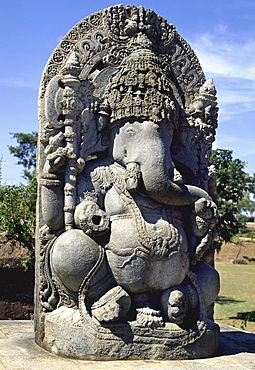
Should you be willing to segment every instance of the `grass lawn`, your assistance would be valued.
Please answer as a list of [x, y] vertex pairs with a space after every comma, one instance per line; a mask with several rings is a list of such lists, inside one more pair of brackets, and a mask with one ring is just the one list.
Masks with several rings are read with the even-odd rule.
[[228, 264], [224, 265], [215, 263], [221, 278], [221, 289], [215, 305], [215, 322], [233, 326], [255, 333], [255, 311], [253, 314], [249, 321], [245, 321], [245, 317], [249, 314], [248, 313], [255, 310], [255, 264], [241, 265]]

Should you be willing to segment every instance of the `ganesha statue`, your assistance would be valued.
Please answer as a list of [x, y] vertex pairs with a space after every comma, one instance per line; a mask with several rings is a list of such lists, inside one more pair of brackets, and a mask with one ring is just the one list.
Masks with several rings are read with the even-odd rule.
[[38, 188], [37, 269], [35, 328], [37, 343], [48, 350], [61, 355], [82, 358], [102, 359], [111, 358], [175, 359], [208, 357], [217, 354], [219, 329], [213, 318], [213, 304], [219, 291], [219, 276], [213, 265], [213, 241], [216, 236], [217, 211], [215, 188], [215, 174], [211, 153], [217, 121], [216, 91], [212, 80], [206, 81], [198, 60], [190, 47], [164, 18], [142, 7], [116, 5], [93, 14], [79, 22], [63, 39], [52, 55], [45, 69], [41, 83], [39, 101]]

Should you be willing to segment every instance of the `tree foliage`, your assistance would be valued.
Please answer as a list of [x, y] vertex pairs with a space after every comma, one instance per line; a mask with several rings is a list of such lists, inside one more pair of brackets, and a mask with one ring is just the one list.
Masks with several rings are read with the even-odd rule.
[[29, 185], [4, 185], [0, 186], [0, 232], [7, 232], [13, 235], [17, 239], [25, 243], [29, 250], [33, 251], [34, 247], [35, 219], [36, 214], [35, 210], [36, 188], [36, 183], [34, 179]]
[[255, 174], [251, 175], [253, 176], [247, 176], [247, 188], [242, 199], [238, 202], [238, 206], [240, 215], [248, 221], [253, 221], [255, 217], [255, 201], [254, 197], [255, 193]]
[[21, 164], [24, 168], [23, 173], [23, 178], [30, 181], [35, 175], [36, 155], [37, 147], [38, 133], [33, 131], [32, 133], [11, 133], [12, 137], [16, 139], [18, 144], [17, 146], [9, 146], [10, 153], [19, 159], [18, 160], [17, 164]]
[[36, 212], [37, 183], [35, 175], [37, 140], [37, 132], [32, 132], [31, 134], [21, 133], [12, 133], [13, 138], [17, 140], [18, 145], [9, 147], [11, 154], [18, 158], [18, 164], [20, 164], [24, 167], [23, 174], [24, 178], [29, 181], [28, 185], [2, 185], [0, 182], [0, 232], [7, 232], [12, 235], [16, 239], [26, 244], [29, 251], [29, 256], [27, 260], [23, 261], [25, 269], [34, 261], [35, 232]]
[[239, 203], [243, 198], [246, 191], [248, 191], [248, 186], [250, 179], [248, 175], [244, 172], [245, 163], [239, 159], [233, 159], [232, 151], [230, 150], [218, 149], [213, 152], [213, 158], [216, 170], [217, 180], [218, 207], [219, 213], [219, 221], [217, 226], [219, 238], [216, 241], [216, 248], [220, 248], [222, 242], [229, 242], [234, 235], [243, 230], [243, 223], [239, 220], [237, 216], [240, 212]]
[[248, 192], [247, 191], [244, 195], [244, 197], [238, 202], [239, 214], [243, 215], [247, 220], [249, 220], [254, 219], [255, 209], [255, 202], [252, 198], [251, 200], [251, 194]]

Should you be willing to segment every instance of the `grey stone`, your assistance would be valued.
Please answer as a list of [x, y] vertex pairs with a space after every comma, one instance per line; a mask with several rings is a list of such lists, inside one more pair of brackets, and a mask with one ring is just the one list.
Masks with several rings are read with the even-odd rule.
[[233, 264], [248, 264], [247, 260], [243, 259], [230, 259], [229, 262]]
[[212, 80], [205, 81], [204, 75], [194, 52], [176, 31], [174, 26], [152, 11], [141, 7], [117, 5], [93, 14], [79, 22], [62, 40], [47, 64], [41, 81], [39, 99], [39, 118], [40, 124], [37, 173], [39, 182], [37, 236], [36, 304], [35, 325], [37, 343], [53, 353], [84, 359], [131, 359], [177, 359], [204, 358], [217, 354], [219, 340], [219, 326], [213, 322], [213, 303], [219, 291], [219, 276], [213, 265], [213, 242], [217, 220], [215, 173], [211, 153], [217, 121], [216, 91]]
[[221, 329], [220, 338], [220, 348], [219, 355], [213, 358], [202, 359], [173, 361], [169, 360], [126, 360], [121, 362], [116, 360], [104, 361], [82, 360], [57, 356], [42, 349], [34, 343], [33, 325], [33, 321], [27, 320], [0, 320], [0, 369], [8, 370], [19, 369], [34, 369], [47, 370], [51, 368], [58, 369], [84, 369], [88, 370], [103, 369], [113, 369], [121, 367], [126, 370], [133, 369], [176, 369], [180, 370], [193, 369], [206, 369], [221, 370], [229, 369], [233, 370], [248, 369], [254, 369], [255, 363], [255, 334], [243, 331], [233, 327], [225, 326], [220, 325]]

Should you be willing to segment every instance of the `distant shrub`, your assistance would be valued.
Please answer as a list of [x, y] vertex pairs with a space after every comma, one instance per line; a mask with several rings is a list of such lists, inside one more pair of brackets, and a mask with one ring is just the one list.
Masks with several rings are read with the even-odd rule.
[[245, 237], [250, 238], [253, 242], [255, 238], [255, 231], [250, 231], [246, 233], [245, 236]]
[[34, 250], [35, 237], [36, 203], [36, 180], [35, 178], [27, 185], [0, 185], [0, 231], [10, 233], [16, 239], [24, 243], [28, 247], [30, 256], [26, 263], [29, 264], [33, 258]]

